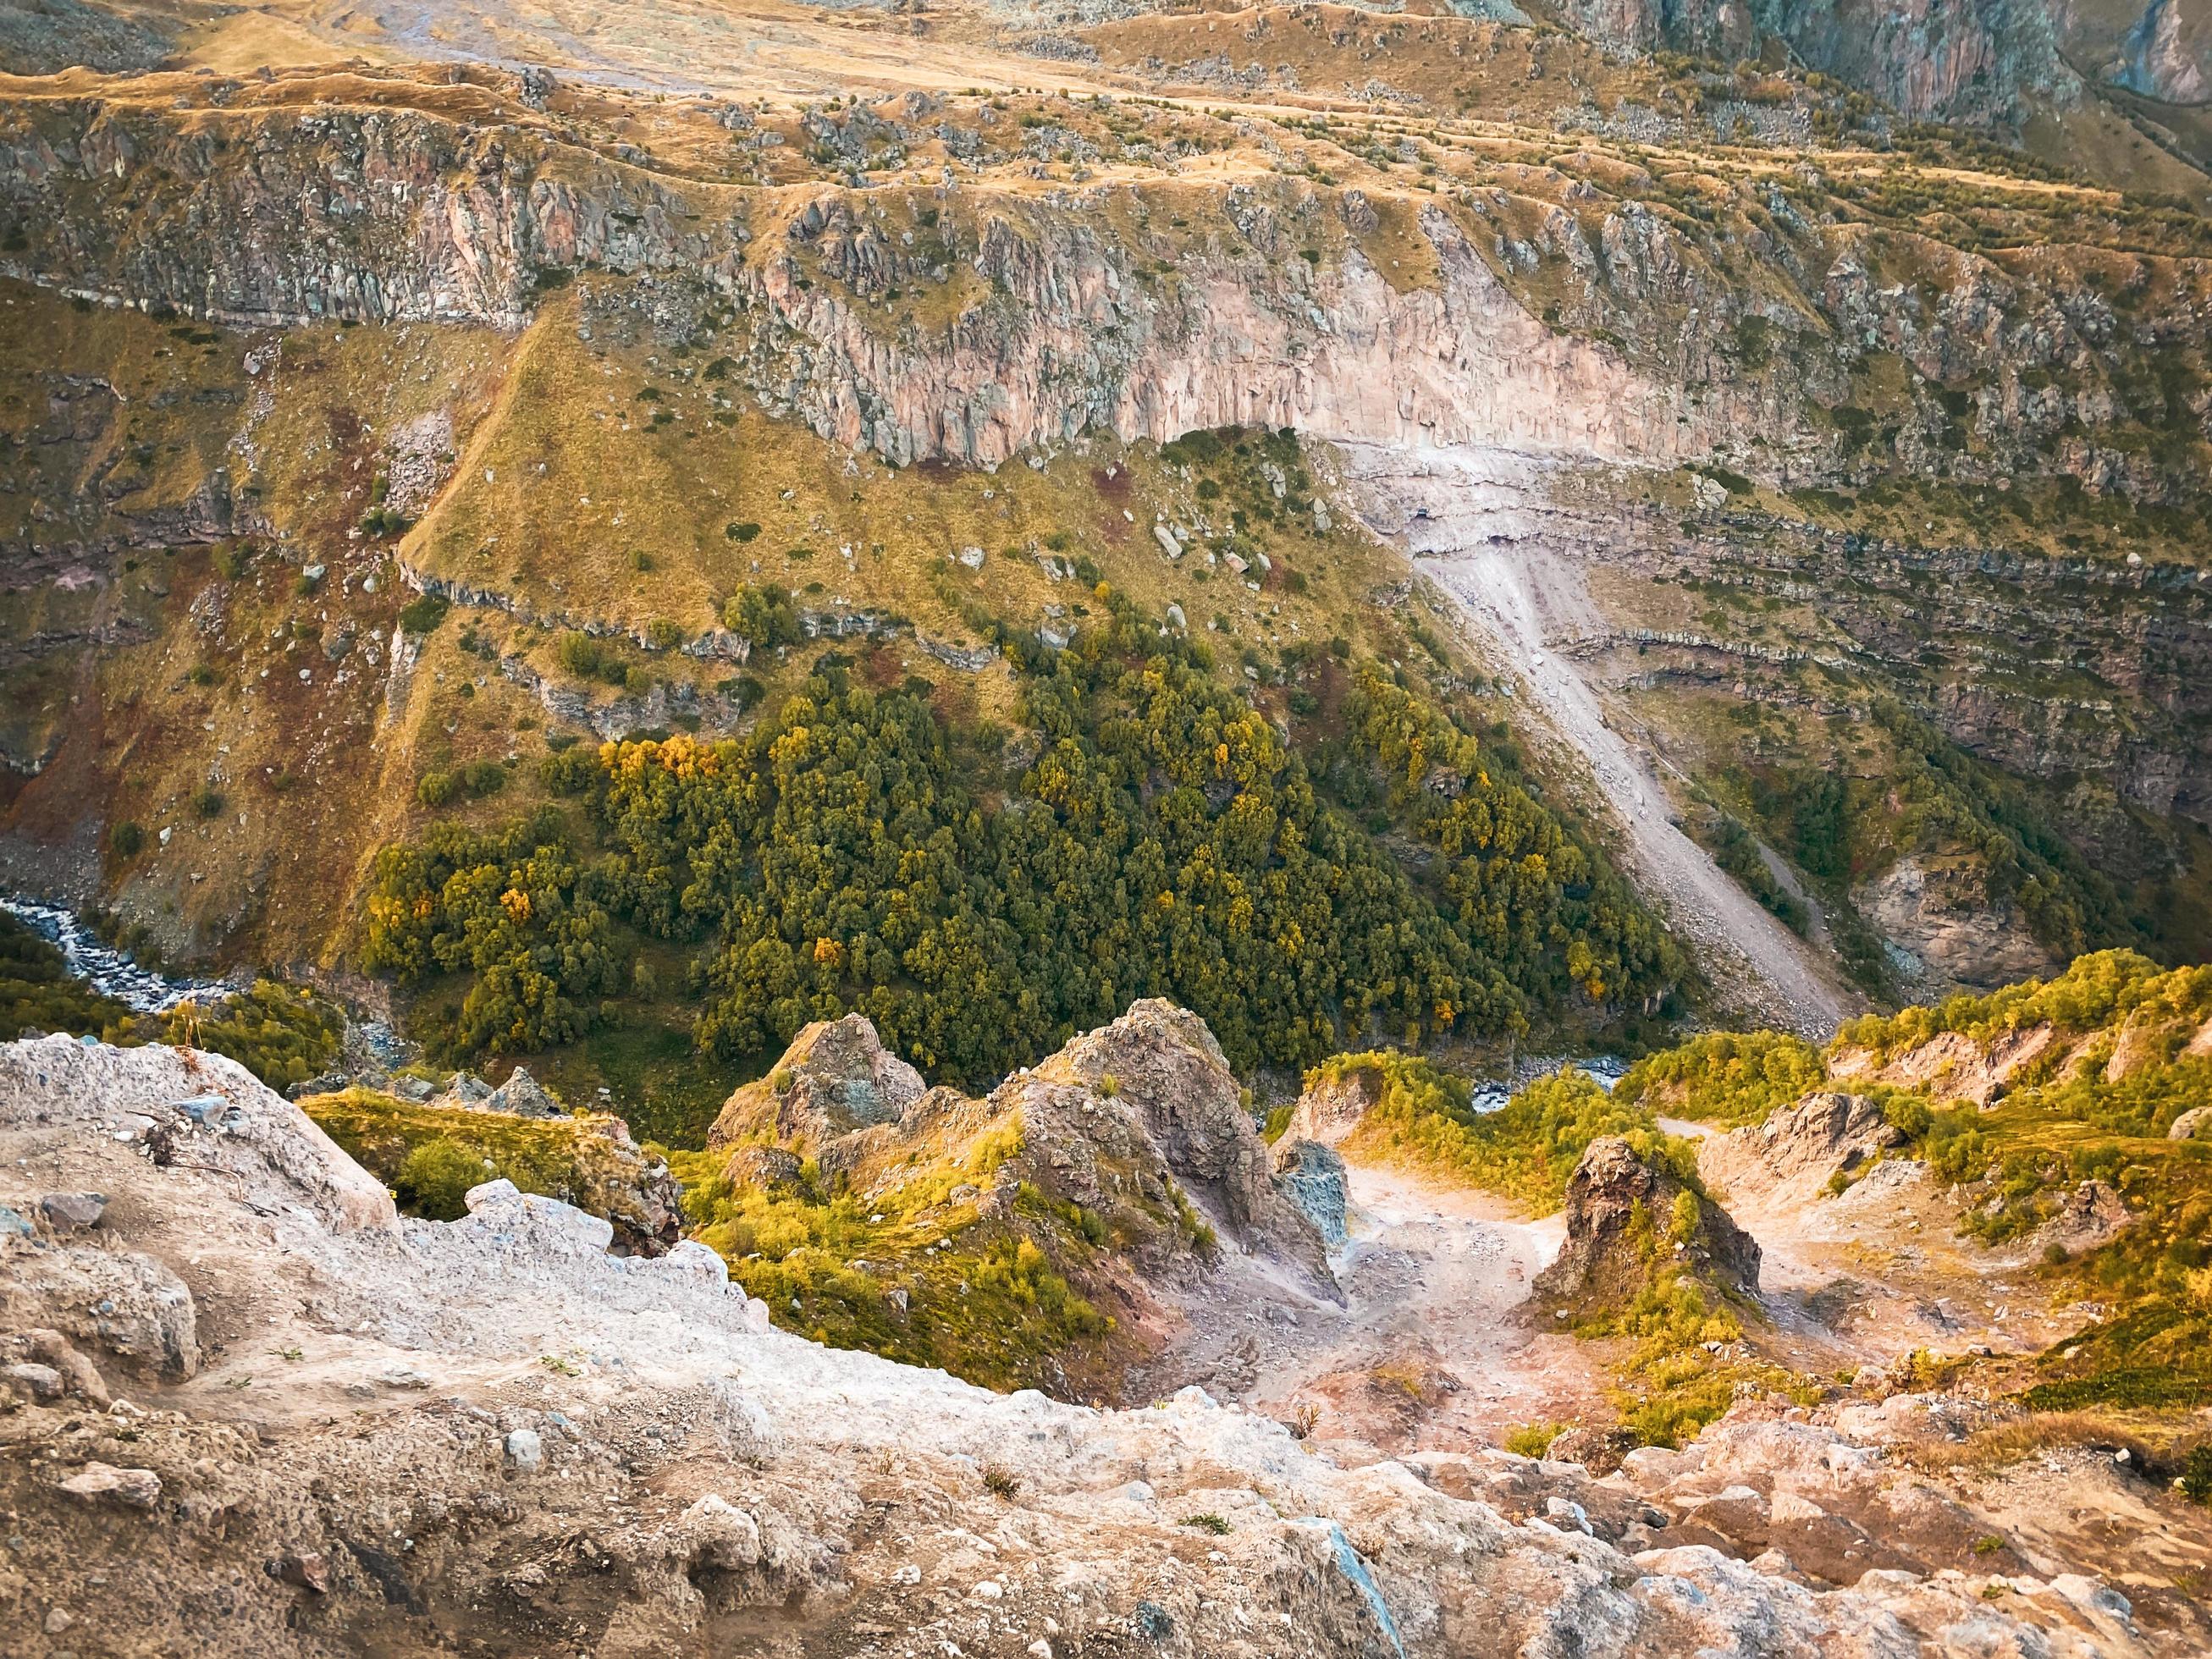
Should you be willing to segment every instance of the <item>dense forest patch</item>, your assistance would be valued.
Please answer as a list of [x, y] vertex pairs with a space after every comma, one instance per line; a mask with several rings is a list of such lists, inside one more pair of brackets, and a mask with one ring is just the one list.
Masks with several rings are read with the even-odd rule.
[[369, 888], [364, 964], [425, 991], [426, 1034], [449, 1053], [516, 1053], [568, 1042], [675, 987], [652, 977], [647, 943], [681, 946], [700, 1048], [732, 1061], [783, 1045], [808, 1021], [863, 1012], [893, 1047], [942, 1080], [982, 1086], [1146, 995], [1170, 998], [1204, 1017], [1235, 1067], [1302, 1066], [1351, 1045], [1521, 1033], [1565, 1016], [1638, 1017], [1663, 1009], [1684, 976], [1681, 957], [1605, 860], [1517, 777], [1510, 754], [1461, 730], [1371, 662], [1354, 666], [1322, 778], [1252, 705], [1214, 684], [1204, 649], [1170, 635], [1101, 586], [1113, 618], [1061, 652], [1010, 636], [1021, 670], [1016, 736], [945, 718], [927, 680], [875, 687], [836, 653], [746, 737], [707, 744], [682, 735], [570, 752], [547, 785], [576, 801], [488, 832], [444, 821], [379, 854]]

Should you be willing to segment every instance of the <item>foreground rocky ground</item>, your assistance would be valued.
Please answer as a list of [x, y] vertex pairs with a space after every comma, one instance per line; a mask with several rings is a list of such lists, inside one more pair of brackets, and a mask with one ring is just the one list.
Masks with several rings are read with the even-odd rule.
[[[1683, 1452], [1637, 1451], [1612, 1475], [1494, 1452], [1432, 1452], [1342, 1468], [1269, 1419], [1188, 1390], [1152, 1409], [1110, 1413], [985, 1389], [775, 1331], [699, 1245], [652, 1258], [608, 1255], [609, 1228], [564, 1206], [489, 1188], [456, 1224], [411, 1221], [298, 1111], [226, 1060], [46, 1037], [0, 1050], [0, 1322], [10, 1347], [0, 1473], [9, 1527], [0, 1568], [0, 1646], [21, 1653], [1140, 1654], [1796, 1653], [2119, 1654], [2202, 1650], [2205, 1632], [2170, 1604], [2138, 1616], [2127, 1596], [2046, 1547], [2065, 1530], [2044, 1519], [2010, 1534], [1963, 1483], [1920, 1475], [1884, 1443], [1948, 1436], [1967, 1406], [1896, 1396], [1881, 1405], [1735, 1413]], [[2170, 1501], [2111, 1464], [2051, 1459], [2043, 1516], [2087, 1504], [2171, 1537]]]

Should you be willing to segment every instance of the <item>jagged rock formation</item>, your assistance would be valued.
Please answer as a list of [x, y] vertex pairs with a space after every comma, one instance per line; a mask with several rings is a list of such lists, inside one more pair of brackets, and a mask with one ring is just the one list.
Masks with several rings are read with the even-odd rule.
[[[1315, 1295], [1339, 1300], [1321, 1233], [1276, 1176], [1220, 1049], [1202, 1019], [1164, 1000], [1146, 1000], [977, 1100], [949, 1087], [925, 1088], [919, 1073], [884, 1048], [872, 1024], [859, 1014], [806, 1027], [764, 1079], [737, 1090], [716, 1121], [709, 1145], [731, 1150], [725, 1170], [738, 1184], [769, 1189], [798, 1178], [800, 1157], [812, 1158], [824, 1181], [871, 1211], [898, 1211], [915, 1194], [931, 1194], [915, 1222], [970, 1251], [1006, 1236], [1039, 1243], [1092, 1295], [1121, 1310], [1127, 1329], [1117, 1343], [1120, 1366], [1133, 1363], [1174, 1314], [1175, 1285], [1212, 1268], [1217, 1229], [1239, 1253], [1285, 1265]], [[1116, 1243], [1109, 1255], [1071, 1261], [1060, 1231], [1070, 1213]]]
[[1109, 1025], [1077, 1037], [1032, 1070], [1036, 1080], [1086, 1087], [1127, 1103], [1169, 1168], [1195, 1193], [1206, 1198], [1239, 1237], [1284, 1233], [1304, 1246], [1304, 1233], [1273, 1182], [1268, 1151], [1256, 1132], [1239, 1086], [1212, 1033], [1195, 1014], [1159, 999], [1144, 999]]
[[837, 1136], [872, 1126], [896, 1122], [925, 1092], [925, 1084], [915, 1069], [883, 1048], [873, 1024], [858, 1013], [831, 1022], [815, 1022], [799, 1032], [767, 1076], [735, 1091], [709, 1131], [708, 1146], [720, 1146], [752, 1136], [816, 1147]]
[[1736, 1296], [1757, 1295], [1760, 1248], [1722, 1207], [1655, 1161], [1644, 1159], [1623, 1136], [1602, 1136], [1590, 1142], [1569, 1180], [1565, 1212], [1566, 1235], [1558, 1256], [1532, 1284], [1537, 1297], [1589, 1306], [1624, 1302], [1652, 1279], [1656, 1267], [1679, 1261], [1692, 1273]]
[[1814, 1198], [1838, 1175], [1848, 1176], [1905, 1143], [1905, 1136], [1888, 1121], [1877, 1102], [1863, 1096], [1823, 1090], [1775, 1111], [1762, 1122], [1703, 1140], [1698, 1151], [1698, 1173], [1706, 1182], [1739, 1205], [1755, 1201], [1764, 1206]]
[[[2063, 1571], [1991, 1605], [1971, 1557], [1953, 1580], [1899, 1571], [1837, 1590], [1698, 1548], [1650, 1549], [1639, 1511], [1591, 1496], [1592, 1534], [1507, 1516], [1542, 1513], [1544, 1481], [1581, 1492], [1565, 1468], [1449, 1458], [1345, 1470], [1304, 1454], [1279, 1426], [1188, 1392], [1160, 1409], [1112, 1413], [982, 1390], [770, 1331], [702, 1250], [646, 1262], [602, 1255], [604, 1237], [556, 1205], [486, 1190], [459, 1224], [410, 1222], [296, 1110], [227, 1062], [156, 1048], [124, 1054], [49, 1038], [0, 1050], [0, 1201], [31, 1211], [33, 1182], [108, 1192], [107, 1248], [188, 1278], [206, 1360], [197, 1378], [130, 1377], [126, 1402], [90, 1416], [84, 1368], [122, 1383], [128, 1364], [94, 1332], [65, 1340], [76, 1361], [18, 1363], [0, 1437], [44, 1455], [0, 1459], [0, 1498], [14, 1514], [0, 1641], [129, 1656], [187, 1648], [247, 1656], [322, 1654], [465, 1641], [489, 1656], [581, 1650], [612, 1658], [727, 1650], [758, 1624], [855, 1659], [950, 1643], [971, 1654], [1097, 1656], [1153, 1647], [1230, 1656], [1444, 1655], [1585, 1646], [1597, 1631], [1627, 1649], [1966, 1653], [2002, 1643], [2065, 1656], [2148, 1651], [2122, 1597]], [[1759, 1455], [1777, 1483], [1879, 1458], [1834, 1434], [1784, 1427], [1805, 1455]], [[0, 1237], [0, 1284], [59, 1248], [44, 1235]], [[1690, 1503], [1687, 1459], [1648, 1476], [1667, 1511], [1721, 1512]], [[50, 1328], [76, 1291], [34, 1297]], [[1718, 1442], [1705, 1459], [1716, 1482], [1735, 1467]], [[1177, 1523], [1199, 1513], [1220, 1517], [1218, 1537]]]

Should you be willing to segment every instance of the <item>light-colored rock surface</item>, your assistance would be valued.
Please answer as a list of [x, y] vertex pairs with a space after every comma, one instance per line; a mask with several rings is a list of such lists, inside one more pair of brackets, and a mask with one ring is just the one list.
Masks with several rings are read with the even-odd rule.
[[1934, 986], [1960, 985], [1986, 989], [2051, 973], [2054, 966], [2051, 955], [2029, 935], [2024, 921], [2009, 903], [1991, 904], [1978, 878], [1963, 885], [1929, 871], [1916, 859], [1905, 858], [1853, 892], [1854, 902], [1872, 924], [1921, 965], [1923, 977]]
[[914, 1067], [884, 1047], [873, 1024], [860, 1014], [848, 1014], [836, 1021], [817, 1021], [801, 1030], [769, 1075], [735, 1091], [709, 1133], [709, 1146], [726, 1145], [747, 1133], [765, 1132], [780, 1139], [796, 1138], [811, 1143], [874, 1125], [895, 1122], [924, 1093], [924, 1081]]
[[1902, 1145], [1905, 1137], [1887, 1123], [1878, 1103], [1868, 1097], [1823, 1091], [1775, 1111], [1762, 1123], [1701, 1139], [1698, 1151], [1698, 1171], [1708, 1185], [1734, 1201], [1771, 1206], [1816, 1199], [1834, 1175], [1856, 1172], [1869, 1160]]
[[[265, 1216], [222, 1170], [148, 1159], [140, 1140], [102, 1126], [161, 1112], [179, 1060], [30, 1042], [5, 1051], [11, 1078], [38, 1066], [83, 1109], [40, 1115], [0, 1094], [0, 1199], [15, 1199], [21, 1172], [112, 1193], [119, 1244], [183, 1269], [227, 1336], [200, 1376], [135, 1393], [127, 1462], [89, 1455], [112, 1437], [57, 1439], [54, 1464], [0, 1462], [0, 1500], [15, 1511], [14, 1595], [0, 1601], [0, 1634], [21, 1649], [54, 1605], [71, 1610], [76, 1650], [127, 1656], [180, 1648], [249, 1656], [334, 1652], [466, 1630], [485, 1653], [702, 1654], [728, 1650], [729, 1620], [772, 1615], [793, 1636], [855, 1659], [954, 1645], [972, 1655], [1125, 1651], [1132, 1643], [1229, 1656], [1621, 1651], [2130, 1654], [2148, 1650], [2118, 1596], [2060, 1577], [1991, 1606], [1978, 1577], [1877, 1576], [1850, 1589], [1814, 1589], [1698, 1547], [1639, 1553], [1552, 1518], [1516, 1522], [1445, 1465], [1338, 1468], [1303, 1451], [1278, 1424], [1188, 1392], [1155, 1409], [1117, 1414], [984, 1390], [756, 1328], [742, 1297], [717, 1285], [489, 1222], [514, 1202], [495, 1193], [465, 1222], [360, 1224], [325, 1197], [344, 1177], [285, 1103], [228, 1076], [275, 1212]], [[9, 1439], [58, 1431], [55, 1408], [30, 1404], [3, 1422]], [[129, 1504], [158, 1480], [160, 1502], [118, 1532], [104, 1494]], [[1223, 1517], [1218, 1538], [1177, 1524], [1197, 1512]], [[1833, 1463], [1833, 1435], [1795, 1461]], [[35, 1245], [0, 1244], [0, 1273]]]

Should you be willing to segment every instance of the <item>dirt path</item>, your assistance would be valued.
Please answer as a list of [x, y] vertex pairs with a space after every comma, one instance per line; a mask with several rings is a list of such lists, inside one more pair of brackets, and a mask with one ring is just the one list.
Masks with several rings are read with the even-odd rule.
[[1856, 1006], [1829, 967], [1675, 826], [1673, 805], [1646, 757], [1633, 753], [1562, 646], [1607, 630], [1583, 587], [1569, 544], [1602, 532], [1602, 527], [1552, 512], [1543, 490], [1546, 464], [1527, 457], [1469, 450], [1406, 453], [1348, 446], [1346, 467], [1363, 489], [1363, 514], [1372, 527], [1418, 556], [1479, 635], [1492, 643], [1557, 734], [1581, 755], [1623, 828], [1629, 861], [1647, 896], [1655, 900], [1726, 998], [1761, 1020], [1825, 1040]]

